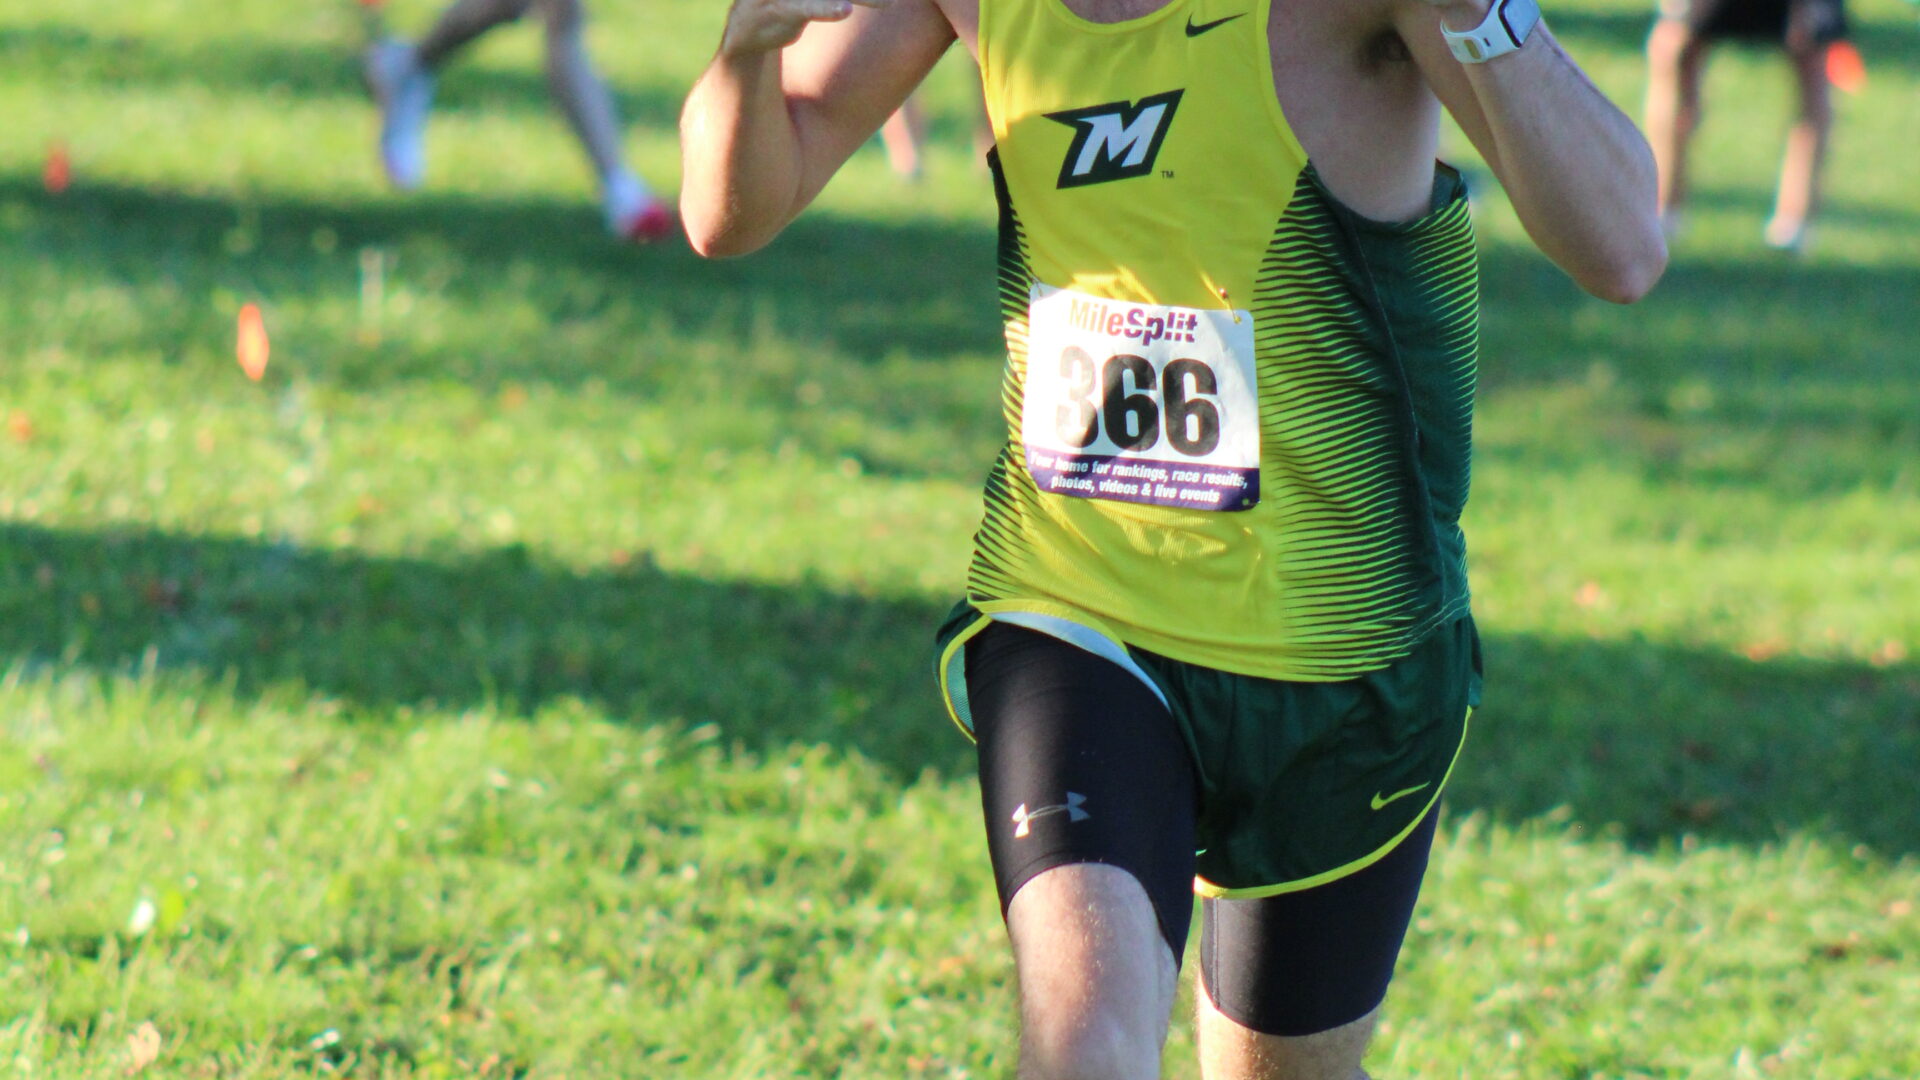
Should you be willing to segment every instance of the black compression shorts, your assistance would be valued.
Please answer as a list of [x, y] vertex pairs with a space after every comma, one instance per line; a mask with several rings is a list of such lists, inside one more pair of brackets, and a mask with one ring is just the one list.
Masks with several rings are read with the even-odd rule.
[[1712, 40], [1729, 39], [1765, 42], [1795, 48], [1805, 45], [1823, 45], [1848, 37], [1843, 0], [1664, 0], [1662, 7], [1664, 17], [1682, 21], [1700, 37]]
[[[1192, 918], [1197, 818], [1204, 811], [1202, 786], [1185, 739], [1165, 704], [1145, 683], [1106, 659], [1034, 630], [995, 622], [965, 643], [965, 681], [978, 749], [984, 814], [1003, 913], [1020, 886], [1049, 868], [1095, 862], [1123, 868], [1141, 883], [1176, 962], [1183, 953]], [[1364, 1017], [1383, 1001], [1424, 874], [1438, 808], [1434, 808], [1388, 853], [1363, 868], [1314, 887], [1251, 899], [1207, 898], [1203, 903], [1202, 978], [1211, 1001], [1231, 1020], [1262, 1033], [1295, 1037], [1328, 1030]]]

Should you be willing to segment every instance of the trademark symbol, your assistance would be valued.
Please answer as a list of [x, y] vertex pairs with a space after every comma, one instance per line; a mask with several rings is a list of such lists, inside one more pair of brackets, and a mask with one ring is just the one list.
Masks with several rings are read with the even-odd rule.
[[1162, 178], [1169, 179], [1173, 179], [1176, 173], [1172, 170], [1161, 170], [1160, 174]]

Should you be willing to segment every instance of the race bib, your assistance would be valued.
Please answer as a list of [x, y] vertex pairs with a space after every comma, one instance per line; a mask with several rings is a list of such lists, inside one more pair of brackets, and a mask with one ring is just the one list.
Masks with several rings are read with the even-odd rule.
[[1252, 316], [1246, 311], [1137, 304], [1036, 284], [1030, 300], [1029, 346], [1022, 427], [1026, 466], [1041, 491], [1061, 495], [1201, 510], [1240, 511], [1259, 501], [1260, 434]]

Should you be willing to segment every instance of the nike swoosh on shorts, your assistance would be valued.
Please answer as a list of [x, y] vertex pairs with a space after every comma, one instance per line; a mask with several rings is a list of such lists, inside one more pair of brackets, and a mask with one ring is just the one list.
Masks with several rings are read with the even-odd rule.
[[1414, 794], [1431, 786], [1431, 782], [1430, 782], [1401, 790], [1386, 796], [1377, 793], [1372, 797], [1370, 805], [1375, 812], [1382, 809], [1387, 805], [1404, 797]]

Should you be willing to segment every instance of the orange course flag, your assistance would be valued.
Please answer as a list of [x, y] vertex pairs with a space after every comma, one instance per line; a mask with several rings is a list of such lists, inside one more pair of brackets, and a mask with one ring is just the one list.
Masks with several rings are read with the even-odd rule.
[[43, 174], [43, 185], [49, 194], [60, 195], [67, 190], [71, 181], [71, 163], [67, 147], [63, 142], [55, 141], [49, 147]]
[[262, 379], [269, 360], [269, 341], [260, 310], [257, 304], [249, 302], [243, 305], [239, 312], [237, 330], [237, 359], [242, 369], [249, 378], [256, 382]]
[[1866, 67], [1859, 51], [1848, 40], [1834, 41], [1828, 48], [1826, 59], [1827, 80], [1838, 89], [1849, 94], [1858, 94], [1866, 87], [1868, 79]]

